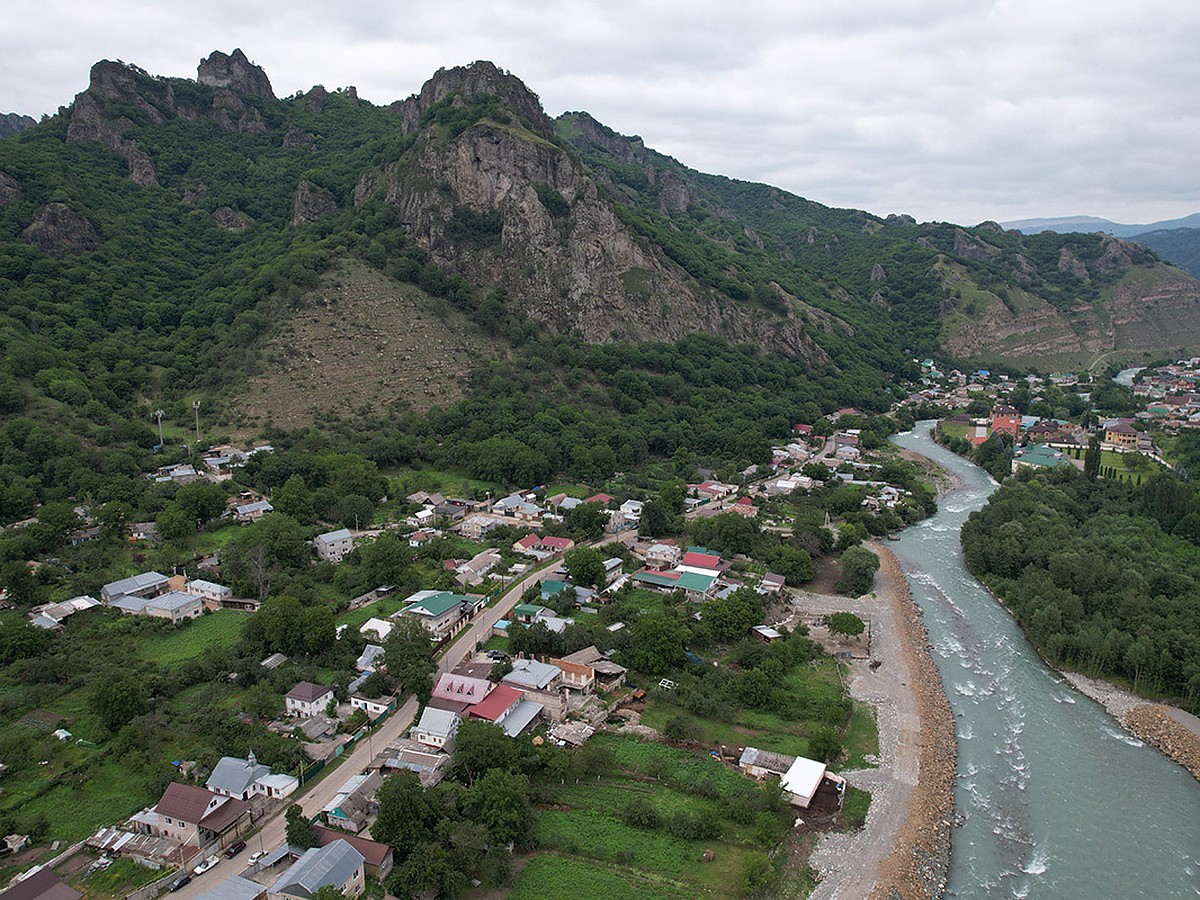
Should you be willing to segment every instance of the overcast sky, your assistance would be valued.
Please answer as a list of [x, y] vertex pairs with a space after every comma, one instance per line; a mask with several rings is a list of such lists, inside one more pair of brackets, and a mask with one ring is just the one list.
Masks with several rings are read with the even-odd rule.
[[241, 49], [266, 70], [279, 97], [322, 83], [329, 89], [354, 84], [363, 98], [382, 105], [415, 92], [436, 69], [487, 58], [518, 76], [540, 96], [548, 114], [585, 109], [607, 125], [699, 170], [774, 184], [824, 204], [971, 224], [984, 220], [1086, 214], [1137, 224], [1200, 212], [1200, 4], [1183, 0], [864, 0], [843, 4], [805, 0], [663, 0], [659, 2], [364, 0], [349, 3], [156, 0], [44, 0], [7, 6], [0, 20], [0, 111], [40, 115], [67, 104], [87, 83], [88, 68], [96, 59], [123, 59], [157, 74], [194, 77], [196, 63], [211, 51]]

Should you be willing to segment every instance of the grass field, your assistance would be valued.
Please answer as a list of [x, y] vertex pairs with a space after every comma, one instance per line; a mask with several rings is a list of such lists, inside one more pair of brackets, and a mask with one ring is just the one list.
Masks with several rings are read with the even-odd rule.
[[177, 626], [169, 632], [145, 642], [140, 649], [142, 657], [163, 666], [170, 666], [201, 656], [207, 646], [231, 646], [239, 639], [249, 614], [228, 610], [220, 610], [205, 615], [182, 626]]
[[856, 769], [871, 765], [865, 762], [863, 758], [866, 754], [878, 757], [879, 751], [878, 732], [873, 708], [866, 703], [855, 702], [854, 709], [843, 739], [847, 755], [845, 762], [839, 767], [848, 770]]
[[551, 898], [569, 898], [573, 900], [646, 900], [651, 897], [666, 900], [689, 900], [697, 895], [694, 886], [665, 879], [650, 877], [638, 870], [627, 866], [603, 865], [553, 854], [538, 855], [526, 865], [508, 896], [509, 900], [547, 900]]

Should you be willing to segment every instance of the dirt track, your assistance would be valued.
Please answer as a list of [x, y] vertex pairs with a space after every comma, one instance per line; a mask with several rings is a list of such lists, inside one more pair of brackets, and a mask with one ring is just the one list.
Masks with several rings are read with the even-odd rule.
[[927, 646], [927, 635], [898, 563], [887, 547], [871, 546], [881, 559], [874, 598], [855, 599], [800, 593], [796, 605], [811, 612], [850, 611], [871, 622], [872, 657], [883, 664], [873, 672], [866, 661], [853, 661], [849, 687], [852, 698], [873, 704], [877, 711], [881, 762], [880, 767], [843, 773], [855, 785], [870, 791], [873, 797], [865, 827], [856, 833], [828, 835], [821, 840], [810, 861], [821, 877], [813, 900], [942, 896], [949, 859], [949, 821], [952, 817], [956, 748], [952, 714]]

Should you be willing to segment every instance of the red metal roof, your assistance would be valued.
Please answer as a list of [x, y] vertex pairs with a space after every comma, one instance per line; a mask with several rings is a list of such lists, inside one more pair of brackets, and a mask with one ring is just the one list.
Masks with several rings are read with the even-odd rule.
[[498, 684], [488, 695], [484, 700], [471, 708], [468, 712], [470, 716], [494, 722], [500, 718], [524, 696], [522, 692], [505, 684]]
[[537, 535], [530, 533], [523, 538], [517, 541], [517, 545], [525, 549], [530, 549], [538, 545], [539, 539]]
[[564, 549], [573, 545], [573, 541], [567, 538], [557, 537], [548, 537], [541, 538], [540, 545], [556, 549]]
[[718, 569], [721, 563], [721, 559], [719, 555], [713, 554], [703, 554], [692, 551], [688, 551], [683, 556], [680, 565], [709, 569]]

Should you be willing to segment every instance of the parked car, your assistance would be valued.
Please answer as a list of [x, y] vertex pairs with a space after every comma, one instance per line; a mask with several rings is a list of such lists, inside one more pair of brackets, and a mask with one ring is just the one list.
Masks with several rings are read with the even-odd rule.
[[238, 841], [227, 848], [225, 852], [225, 857], [232, 859], [245, 849], [247, 845], [245, 841]]
[[168, 889], [171, 893], [177, 891], [188, 884], [192, 879], [190, 874], [185, 872], [180, 874], [170, 882]]
[[488, 651], [487, 652], [487, 657], [494, 660], [499, 660], [510, 659], [509, 654], [503, 651], [493, 649]]
[[265, 851], [257, 851], [248, 856], [248, 864], [253, 865], [260, 861], [266, 854]]
[[193, 869], [193, 874], [197, 876], [201, 875], [214, 867], [220, 862], [220, 858], [216, 855], [211, 855]]

